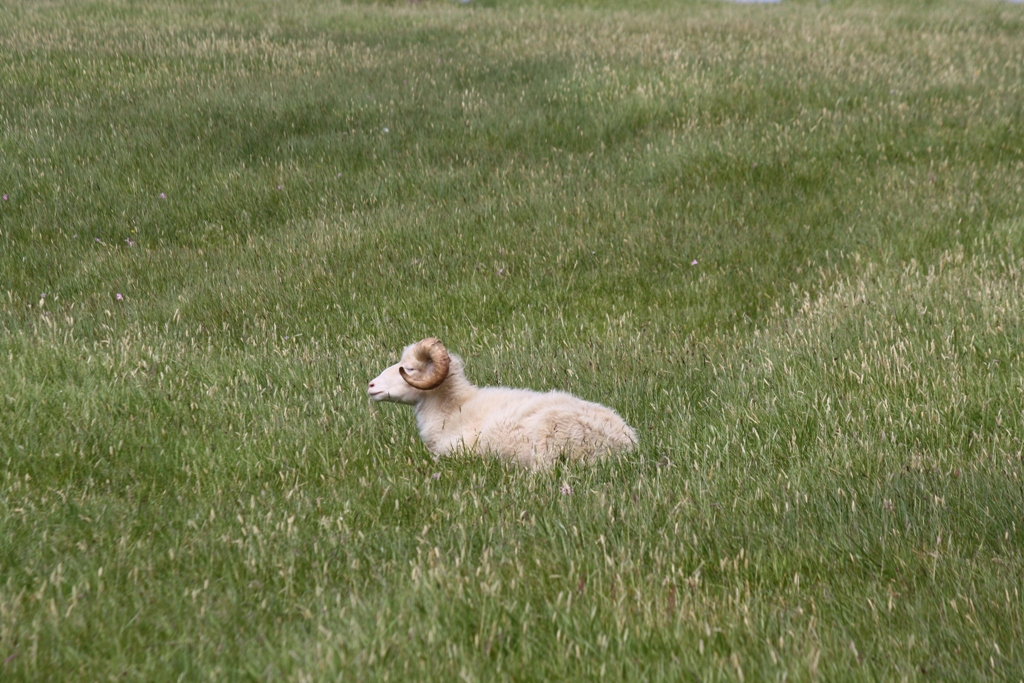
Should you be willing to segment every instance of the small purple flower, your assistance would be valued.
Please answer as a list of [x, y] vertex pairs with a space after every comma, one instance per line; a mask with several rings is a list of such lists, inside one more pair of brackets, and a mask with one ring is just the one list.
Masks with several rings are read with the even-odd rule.
[[436, 472], [432, 474], [431, 478], [436, 481], [437, 480], [440, 478], [440, 473], [438, 472]]
[[698, 264], [698, 260], [694, 259], [691, 263], [690, 265], [692, 266], [696, 266]]
[[125, 242], [129, 247], [133, 247], [134, 246], [134, 242], [129, 238], [125, 238]]
[[283, 183], [282, 185], [278, 185], [277, 188], [278, 190], [282, 190], [284, 186], [283, 187]]
[[123, 299], [123, 297], [121, 293], [117, 293], [116, 296], [116, 300], [118, 301], [122, 301]]
[[166, 199], [166, 194], [162, 192], [159, 195], [159, 199]]
[[564, 495], [572, 495], [572, 490], [571, 486], [567, 483], [563, 483], [560, 488], [560, 492]]
[[4, 194], [2, 197], [3, 202], [4, 201], [8, 201], [9, 197], [8, 198], [8, 194]]

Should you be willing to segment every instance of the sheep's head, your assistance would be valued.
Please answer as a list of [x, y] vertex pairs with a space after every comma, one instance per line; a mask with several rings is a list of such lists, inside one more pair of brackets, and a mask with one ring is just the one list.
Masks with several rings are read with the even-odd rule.
[[414, 404], [420, 401], [425, 393], [440, 386], [448, 376], [451, 362], [451, 358], [443, 344], [437, 338], [428, 338], [405, 348], [399, 363], [384, 370], [379, 376], [369, 383], [368, 394], [372, 400]]

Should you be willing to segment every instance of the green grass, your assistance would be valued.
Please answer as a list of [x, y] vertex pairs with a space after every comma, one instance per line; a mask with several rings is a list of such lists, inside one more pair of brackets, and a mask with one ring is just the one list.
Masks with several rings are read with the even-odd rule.
[[[1024, 7], [1001, 3], [812, 3], [744, 7], [715, 2], [331, 3], [8, 2], [0, 12], [0, 300], [0, 677], [4, 680], [1024, 680], [1024, 92]], [[405, 407], [368, 405], [364, 385], [408, 343], [433, 334], [463, 356], [473, 381], [569, 391], [614, 406], [641, 434], [640, 452], [621, 460], [530, 474], [485, 457], [430, 458]]]

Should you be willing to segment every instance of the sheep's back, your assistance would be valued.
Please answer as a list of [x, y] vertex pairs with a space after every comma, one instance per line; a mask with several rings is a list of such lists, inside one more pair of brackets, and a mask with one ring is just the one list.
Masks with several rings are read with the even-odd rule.
[[492, 451], [533, 468], [549, 466], [561, 455], [580, 460], [594, 460], [614, 452], [629, 451], [637, 442], [636, 434], [613, 409], [558, 391], [541, 393], [524, 390], [499, 388], [482, 388], [476, 398], [485, 418], [480, 425], [477, 446], [478, 450]]

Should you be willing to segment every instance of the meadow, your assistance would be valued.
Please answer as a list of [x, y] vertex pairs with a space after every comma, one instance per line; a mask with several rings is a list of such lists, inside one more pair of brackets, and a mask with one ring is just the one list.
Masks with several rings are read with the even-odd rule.
[[[339, 2], [8, 1], [0, 5], [0, 680], [11, 681], [647, 680], [654, 681], [1024, 680], [1024, 6], [998, 2], [785, 2], [772, 6], [681, 0]], [[534, 473], [472, 454], [436, 459], [421, 445], [408, 407], [368, 403], [365, 385], [410, 342], [435, 335], [463, 357], [473, 382], [563, 390], [615, 407], [638, 431], [642, 444], [632, 456]]]

